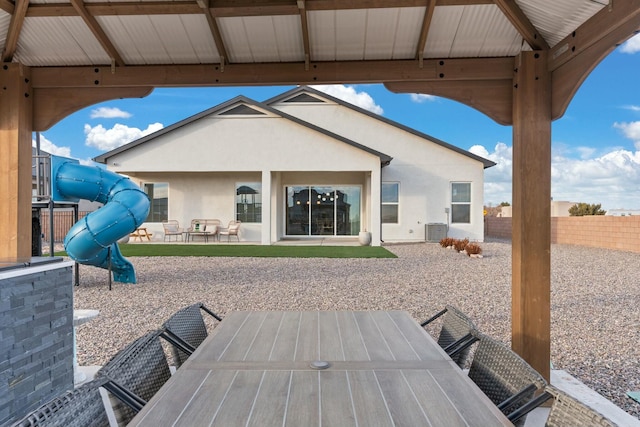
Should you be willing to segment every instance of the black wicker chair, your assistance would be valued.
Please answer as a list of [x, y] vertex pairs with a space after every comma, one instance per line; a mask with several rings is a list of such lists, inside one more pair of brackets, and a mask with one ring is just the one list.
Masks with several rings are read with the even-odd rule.
[[420, 326], [425, 327], [437, 319], [444, 315], [441, 328], [437, 342], [461, 368], [465, 367], [471, 350], [471, 346], [477, 339], [472, 333], [476, 328], [474, 322], [466, 315], [454, 306], [447, 305], [444, 309], [428, 319], [422, 322]]
[[475, 330], [474, 335], [479, 341], [469, 371], [469, 376], [488, 397], [507, 416], [533, 399], [535, 392], [539, 389], [543, 389], [547, 384], [546, 380], [523, 359], [507, 346], [500, 342]]
[[[115, 383], [142, 406], [150, 399], [171, 376], [170, 369], [159, 338], [162, 333], [161, 329], [148, 333], [137, 339], [119, 352], [96, 373], [96, 378], [107, 378]], [[131, 421], [137, 411], [127, 404], [110, 390], [111, 401], [114, 412], [119, 425], [125, 425]]]
[[593, 427], [618, 427], [618, 425], [595, 410], [587, 406], [571, 396], [549, 384], [545, 389], [545, 392], [510, 414], [508, 417], [512, 422], [517, 423], [528, 413], [545, 402], [550, 399], [554, 400], [544, 427], [559, 427], [570, 426]]
[[[202, 315], [201, 310], [205, 312], [220, 322], [222, 318], [210, 310], [200, 302], [181, 309], [171, 316], [163, 325], [164, 330], [177, 337], [193, 349], [197, 348], [206, 338], [208, 335], [207, 329]], [[179, 368], [187, 359], [191, 354], [184, 349], [174, 344], [171, 348], [172, 354], [176, 368]]]
[[69, 427], [109, 427], [109, 422], [99, 390], [105, 380], [95, 380], [84, 384], [72, 391], [67, 392], [55, 398], [33, 411], [21, 420], [15, 423], [13, 427], [62, 426]]

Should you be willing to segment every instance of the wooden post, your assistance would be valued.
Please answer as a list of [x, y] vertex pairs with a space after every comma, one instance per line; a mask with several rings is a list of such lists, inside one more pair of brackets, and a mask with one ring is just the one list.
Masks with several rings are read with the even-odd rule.
[[32, 92], [29, 68], [16, 63], [2, 64], [0, 71], [0, 263], [28, 262], [31, 258], [31, 197], [32, 177], [31, 173], [32, 155]]
[[530, 51], [521, 53], [516, 59], [514, 70], [513, 119], [513, 161], [512, 288], [512, 348], [548, 380], [550, 376], [550, 214], [551, 178], [551, 81], [547, 66], [547, 51]]

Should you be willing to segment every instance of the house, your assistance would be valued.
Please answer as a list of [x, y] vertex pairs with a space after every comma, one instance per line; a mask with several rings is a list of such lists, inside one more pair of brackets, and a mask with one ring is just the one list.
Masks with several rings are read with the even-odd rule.
[[371, 243], [426, 241], [429, 224], [443, 224], [449, 236], [483, 241], [483, 170], [495, 164], [459, 148], [306, 86], [301, 86], [262, 103], [240, 96], [95, 158], [111, 170], [131, 177], [151, 198], [151, 211], [145, 226], [153, 230], [156, 237], [162, 236], [161, 220], [174, 219], [187, 226], [193, 218], [217, 218], [225, 222], [233, 219], [242, 220], [241, 240], [259, 242], [266, 245], [288, 238], [304, 239], [321, 236], [336, 239], [357, 236], [362, 231], [371, 232]]

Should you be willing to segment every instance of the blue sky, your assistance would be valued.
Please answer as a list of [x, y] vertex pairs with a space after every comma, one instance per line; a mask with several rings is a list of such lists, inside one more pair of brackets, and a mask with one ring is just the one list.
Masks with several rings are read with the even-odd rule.
[[[640, 33], [608, 55], [587, 78], [571, 102], [564, 116], [552, 124], [552, 197], [556, 200], [602, 204], [605, 209], [623, 208], [640, 210]], [[93, 157], [240, 95], [262, 101], [288, 90], [293, 86], [251, 87], [156, 89], [147, 98], [115, 100], [97, 104], [72, 114], [41, 135], [41, 148], [51, 153], [79, 159], [88, 164]], [[485, 204], [496, 205], [503, 201], [511, 202], [511, 181], [512, 127], [499, 125], [481, 113], [462, 104], [439, 97], [393, 94], [380, 85], [363, 85], [347, 86], [337, 85], [317, 88], [454, 145], [495, 161], [498, 165], [485, 171]]]

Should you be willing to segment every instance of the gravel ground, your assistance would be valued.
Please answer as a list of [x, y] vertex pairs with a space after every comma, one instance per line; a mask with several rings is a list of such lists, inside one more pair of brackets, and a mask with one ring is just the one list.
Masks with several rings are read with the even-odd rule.
[[[138, 281], [136, 285], [113, 284], [113, 290], [109, 292], [107, 271], [85, 266], [80, 267], [81, 285], [75, 289], [75, 308], [101, 310], [98, 318], [78, 328], [78, 358], [80, 365], [102, 365], [122, 347], [148, 330], [157, 328], [179, 308], [200, 301], [221, 315], [237, 310], [406, 310], [419, 320], [425, 319], [450, 302], [471, 316], [482, 331], [508, 343], [510, 339], [511, 243], [502, 241], [489, 241], [482, 244], [484, 259], [474, 259], [446, 250], [435, 244], [387, 245], [388, 249], [397, 255], [398, 259], [314, 259], [268, 258], [136, 257], [130, 259], [136, 269]], [[640, 299], [640, 254], [567, 245], [552, 245], [552, 327], [551, 355], [554, 368], [566, 370], [634, 416], [640, 416], [640, 405], [626, 396], [628, 390], [640, 390], [640, 321], [638, 303]]]

